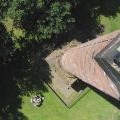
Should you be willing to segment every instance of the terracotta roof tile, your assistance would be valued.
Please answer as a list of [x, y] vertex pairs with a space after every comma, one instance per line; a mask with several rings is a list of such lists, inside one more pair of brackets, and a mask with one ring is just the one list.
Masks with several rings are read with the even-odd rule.
[[115, 32], [102, 36], [99, 37], [91, 41], [87, 42], [83, 44], [73, 48], [69, 50], [62, 56], [61, 63], [64, 69], [69, 72], [76, 76], [77, 77], [81, 79], [87, 83], [95, 87], [109, 95], [119, 100], [120, 94], [115, 85], [109, 78], [104, 71], [98, 64], [94, 58], [94, 56], [98, 53], [116, 37], [120, 32], [120, 31], [115, 31]]

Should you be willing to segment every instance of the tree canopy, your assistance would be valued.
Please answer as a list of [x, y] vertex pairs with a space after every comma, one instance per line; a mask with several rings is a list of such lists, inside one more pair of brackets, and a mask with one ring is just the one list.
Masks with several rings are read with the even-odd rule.
[[11, 0], [6, 0], [6, 1], [4, 0], [0, 0], [0, 19], [2, 19], [5, 15], [5, 14], [10, 6], [11, 2], [13, 1]]
[[59, 34], [64, 31], [66, 31], [71, 28], [71, 23], [75, 22], [74, 21], [74, 19], [72, 18], [70, 10], [71, 10], [71, 4], [68, 2], [61, 2], [49, 0], [50, 1], [46, 0], [13, 0], [11, 7], [10, 7], [8, 12], [9, 16], [13, 19], [14, 24], [14, 28], [15, 27], [22, 29], [25, 33], [25, 34], [29, 39], [40, 40], [49, 39], [54, 36]]

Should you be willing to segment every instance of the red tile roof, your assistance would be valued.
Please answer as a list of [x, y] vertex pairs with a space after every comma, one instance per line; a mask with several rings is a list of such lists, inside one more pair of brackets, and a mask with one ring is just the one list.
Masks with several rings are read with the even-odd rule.
[[64, 69], [82, 80], [87, 83], [93, 86], [107, 94], [119, 100], [120, 98], [120, 94], [115, 85], [112, 81], [106, 74], [104, 71], [99, 65], [94, 58], [95, 55], [97, 54], [104, 48], [119, 34], [120, 34], [120, 30], [103, 36], [101, 36], [91, 41], [85, 43], [76, 47], [72, 48], [69, 50], [62, 56], [61, 63]]

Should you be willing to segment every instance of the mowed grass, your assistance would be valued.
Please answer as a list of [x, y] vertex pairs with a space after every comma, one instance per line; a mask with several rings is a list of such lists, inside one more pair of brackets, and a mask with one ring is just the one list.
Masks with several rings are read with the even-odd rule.
[[105, 28], [104, 27], [105, 32], [104, 30], [103, 34], [106, 34], [114, 31], [120, 29], [120, 13], [117, 14], [117, 15], [113, 17], [109, 17], [101, 16], [101, 24], [103, 24]]
[[24, 96], [23, 99], [22, 109], [20, 111], [30, 120], [120, 120], [120, 112], [115, 106], [111, 104], [103, 98], [96, 93], [92, 91], [91, 91], [87, 94], [78, 102], [70, 109], [66, 107], [52, 91], [48, 88], [49, 92], [44, 94], [45, 95], [45, 99], [42, 106], [38, 108], [34, 107], [30, 102], [30, 97]]

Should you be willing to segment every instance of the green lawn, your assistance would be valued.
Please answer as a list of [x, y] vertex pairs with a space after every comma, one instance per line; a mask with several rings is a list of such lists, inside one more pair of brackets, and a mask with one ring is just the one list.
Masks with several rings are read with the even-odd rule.
[[45, 100], [42, 106], [38, 108], [34, 107], [30, 102], [30, 98], [25, 96], [24, 95], [23, 100], [22, 109], [19, 111], [23, 112], [26, 117], [28, 117], [29, 120], [90, 120], [120, 120], [120, 112], [118, 109], [103, 98], [97, 94], [95, 92], [91, 91], [86, 95], [70, 109], [67, 108], [59, 99], [48, 87], [49, 91], [49, 92], [44, 94], [45, 96]]
[[101, 16], [101, 23], [104, 25], [105, 29], [104, 33], [102, 34], [106, 34], [116, 30], [120, 29], [120, 13], [118, 14], [116, 15], [118, 16], [113, 17], [109, 17]]

